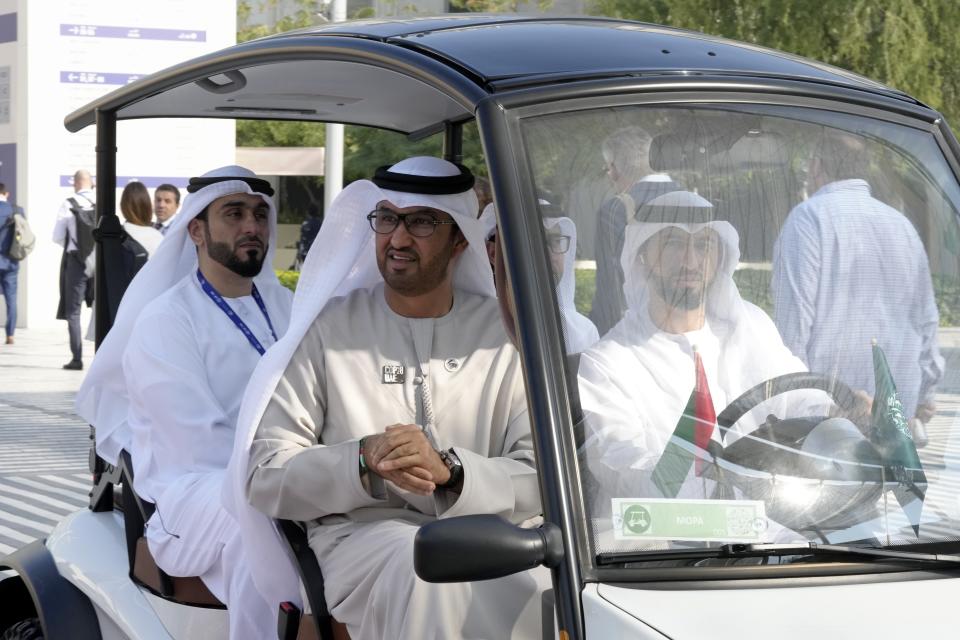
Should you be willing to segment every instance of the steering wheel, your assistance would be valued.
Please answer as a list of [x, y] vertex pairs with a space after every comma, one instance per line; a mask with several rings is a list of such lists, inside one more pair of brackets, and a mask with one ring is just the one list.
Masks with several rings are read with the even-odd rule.
[[746, 391], [728, 405], [717, 417], [717, 423], [723, 435], [747, 413], [764, 401], [785, 392], [802, 389], [822, 390], [828, 394], [842, 410], [851, 411], [856, 407], [857, 397], [854, 391], [842, 381], [821, 374], [808, 372], [799, 372], [781, 375], [763, 382]]
[[[882, 490], [882, 459], [866, 437], [858, 442], [846, 440], [839, 450], [825, 457], [804, 453], [802, 447], [815, 428], [822, 424], [823, 416], [807, 416], [773, 420], [727, 446], [719, 448], [718, 457], [742, 468], [774, 472], [824, 481], [818, 488], [817, 499], [806, 504], [778, 494], [768, 480], [716, 466], [713, 470], [720, 489], [719, 497], [733, 498], [732, 486], [738, 486], [748, 498], [765, 500], [770, 518], [800, 532], [813, 523], [825, 530], [843, 529], [874, 517], [876, 501]], [[822, 374], [803, 372], [778, 376], [755, 386], [730, 403], [717, 417], [717, 423], [724, 433], [746, 414], [764, 401], [787, 391], [810, 389], [825, 391], [843, 411], [855, 411], [858, 401], [856, 393], [845, 383]]]

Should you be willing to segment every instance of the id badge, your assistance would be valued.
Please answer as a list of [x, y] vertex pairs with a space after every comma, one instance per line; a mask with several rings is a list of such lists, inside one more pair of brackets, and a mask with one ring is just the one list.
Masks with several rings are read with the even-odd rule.
[[402, 384], [405, 380], [405, 367], [402, 365], [383, 365], [382, 370], [382, 384]]

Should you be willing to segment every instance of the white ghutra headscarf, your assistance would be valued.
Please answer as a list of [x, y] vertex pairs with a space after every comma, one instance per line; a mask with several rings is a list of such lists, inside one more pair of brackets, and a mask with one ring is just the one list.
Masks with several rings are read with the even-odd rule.
[[[583, 409], [587, 418], [587, 438], [582, 450], [598, 483], [592, 508], [604, 508], [612, 497], [659, 496], [659, 490], [649, 483], [650, 474], [685, 409], [695, 378], [694, 357], [689, 347], [694, 344], [702, 356], [717, 414], [739, 395], [758, 384], [784, 374], [805, 371], [804, 364], [785, 347], [771, 319], [759, 307], [742, 298], [733, 277], [740, 259], [739, 234], [729, 222], [716, 219], [712, 204], [693, 192], [675, 191], [649, 201], [627, 225], [621, 262], [625, 277], [624, 292], [628, 308], [623, 318], [597, 344], [582, 354], [578, 379]], [[644, 244], [667, 228], [677, 228], [693, 235], [707, 228], [716, 233], [720, 250], [716, 272], [705, 293], [705, 320], [703, 328], [675, 334], [659, 327], [650, 316], [650, 303], [657, 285], [642, 257]], [[735, 425], [725, 439], [726, 444], [758, 427], [770, 413], [783, 417], [816, 415], [831, 402], [821, 391], [779, 395], [756, 406]]]
[[[418, 206], [441, 210], [452, 216], [470, 246], [455, 261], [453, 281], [455, 289], [495, 298], [494, 286], [485, 249], [483, 228], [477, 218], [478, 202], [471, 183], [460, 193], [437, 193], [430, 183], [451, 181], [468, 176], [467, 170], [447, 161], [431, 157], [413, 157], [378, 171], [376, 181], [361, 180], [348, 185], [334, 201], [304, 263], [294, 298], [290, 327], [284, 337], [267, 352], [258, 365], [248, 386], [240, 412], [233, 454], [224, 491], [224, 502], [238, 520], [245, 545], [250, 549], [251, 571], [258, 590], [272, 607], [286, 600], [302, 604], [297, 573], [272, 520], [252, 507], [245, 498], [251, 445], [262, 416], [286, 367], [311, 325], [329, 301], [358, 289], [371, 289], [382, 281], [375, 254], [375, 235], [366, 217], [382, 201], [388, 201], [399, 208]], [[418, 181], [424, 194], [387, 187], [417, 188]]]
[[643, 245], [651, 238], [662, 230], [672, 227], [680, 229], [692, 235], [704, 229], [712, 229], [720, 240], [721, 253], [716, 275], [706, 294], [707, 314], [711, 319], [737, 320], [743, 302], [733, 278], [740, 258], [739, 235], [730, 222], [714, 219], [714, 209], [709, 201], [694, 193], [683, 191], [675, 191], [660, 196], [646, 203], [626, 226], [621, 263], [624, 275], [624, 293], [627, 304], [627, 316], [634, 314], [647, 315], [650, 282], [645, 272], [637, 263]]
[[[545, 214], [542, 220], [545, 229], [549, 230], [559, 226], [559, 233], [570, 238], [569, 248], [564, 255], [563, 273], [556, 285], [556, 293], [562, 325], [566, 353], [571, 354], [580, 353], [595, 344], [599, 338], [598, 331], [592, 321], [577, 310], [575, 303], [576, 275], [575, 269], [577, 238], [576, 224], [569, 217], [545, 215], [554, 207], [545, 200], [541, 199], [537, 202], [541, 207], [541, 212]], [[496, 228], [496, 212], [494, 204], [489, 204], [485, 208], [480, 218], [486, 237], [490, 237]]]
[[598, 331], [592, 321], [577, 310], [575, 304], [575, 295], [576, 279], [575, 264], [577, 240], [577, 233], [575, 223], [569, 217], [544, 217], [543, 224], [546, 230], [557, 228], [560, 234], [570, 237], [569, 248], [564, 254], [563, 272], [556, 286], [557, 298], [562, 321], [567, 353], [571, 354], [583, 352], [599, 340]]
[[[237, 193], [255, 194], [261, 196], [269, 207], [270, 237], [262, 271], [253, 279], [268, 309], [286, 308], [286, 302], [280, 302], [290, 294], [280, 283], [272, 267], [274, 254], [277, 223], [276, 207], [271, 196], [255, 190], [254, 186], [267, 190], [269, 185], [250, 170], [234, 164], [213, 170], [192, 181], [209, 183], [185, 198], [182, 210], [174, 219], [162, 242], [131, 282], [122, 299], [113, 326], [97, 351], [91, 367], [76, 396], [75, 407], [77, 413], [96, 428], [96, 452], [110, 464], [117, 464], [120, 451], [130, 447], [131, 436], [127, 421], [129, 398], [122, 368], [122, 359], [140, 312], [153, 300], [198, 268], [197, 248], [188, 234], [187, 225], [210, 204], [221, 197]], [[282, 333], [283, 327], [277, 326], [278, 333]]]

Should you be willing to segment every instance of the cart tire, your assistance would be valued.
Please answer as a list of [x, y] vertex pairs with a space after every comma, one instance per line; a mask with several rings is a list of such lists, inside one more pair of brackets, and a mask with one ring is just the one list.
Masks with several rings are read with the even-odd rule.
[[43, 633], [41, 624], [38, 618], [31, 618], [21, 621], [7, 628], [4, 633], [1, 640], [43, 640]]

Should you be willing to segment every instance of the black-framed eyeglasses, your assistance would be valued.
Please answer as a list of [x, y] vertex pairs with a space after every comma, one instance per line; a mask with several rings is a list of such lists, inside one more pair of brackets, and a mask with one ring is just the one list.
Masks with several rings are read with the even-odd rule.
[[569, 249], [572, 236], [556, 234], [548, 234], [547, 239], [549, 249], [552, 253], [559, 254], [565, 254]]
[[413, 236], [423, 238], [431, 236], [435, 231], [438, 225], [451, 224], [456, 224], [455, 220], [438, 220], [435, 215], [427, 212], [414, 212], [403, 214], [397, 213], [389, 209], [379, 208], [368, 214], [367, 218], [373, 231], [379, 234], [385, 235], [393, 233], [402, 221], [408, 233]]

